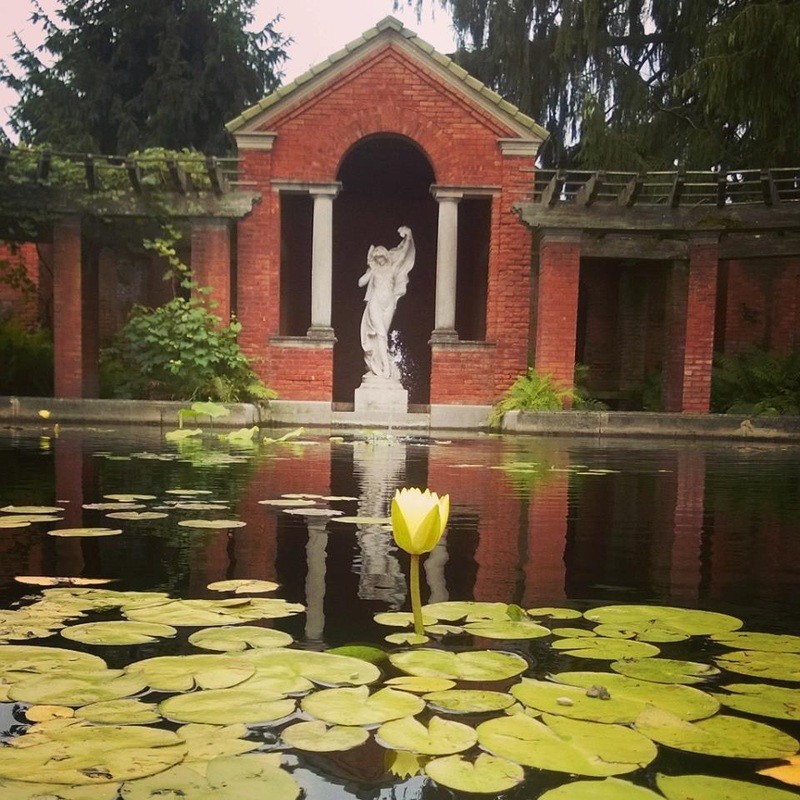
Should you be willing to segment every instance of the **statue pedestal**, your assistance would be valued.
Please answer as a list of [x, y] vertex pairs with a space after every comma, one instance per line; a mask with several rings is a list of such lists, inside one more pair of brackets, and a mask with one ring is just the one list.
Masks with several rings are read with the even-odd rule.
[[356, 413], [377, 414], [406, 414], [408, 410], [408, 393], [397, 380], [382, 378], [372, 374], [368, 374], [363, 377], [361, 385], [355, 390], [354, 401], [354, 409]]

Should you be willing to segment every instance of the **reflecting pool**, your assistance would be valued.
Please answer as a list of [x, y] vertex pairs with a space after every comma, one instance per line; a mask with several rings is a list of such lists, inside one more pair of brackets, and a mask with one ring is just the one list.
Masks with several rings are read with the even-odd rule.
[[[22, 636], [3, 636], [4, 609], [22, 609], [45, 598], [68, 598], [40, 585], [43, 577], [111, 580], [102, 587], [117, 592], [164, 592], [175, 598], [247, 601], [248, 590], [216, 592], [208, 585], [239, 579], [277, 583], [277, 590], [252, 596], [302, 604], [305, 611], [245, 622], [291, 635], [294, 649], [315, 652], [363, 642], [396, 654], [409, 646], [383, 638], [408, 631], [375, 621], [380, 612], [407, 610], [408, 556], [394, 545], [388, 521], [390, 499], [400, 486], [426, 486], [451, 498], [451, 517], [443, 539], [423, 562], [423, 602], [477, 601], [510, 605], [504, 621], [534, 623], [549, 629], [534, 638], [506, 638], [489, 628], [433, 635], [426, 648], [499, 650], [524, 658], [523, 678], [537, 683], [512, 691], [517, 712], [558, 727], [575, 685], [564, 690], [562, 709], [541, 708], [538, 683], [553, 674], [609, 672], [609, 659], [573, 655], [553, 643], [596, 636], [591, 615], [574, 619], [521, 612], [554, 607], [579, 611], [610, 606], [653, 604], [702, 609], [742, 620], [743, 630], [785, 635], [785, 669], [770, 684], [792, 692], [800, 678], [800, 605], [800, 447], [780, 445], [512, 437], [388, 437], [382, 434], [324, 436], [306, 431], [282, 441], [229, 442], [220, 429], [206, 428], [204, 435], [166, 442], [162, 431], [53, 430], [0, 431], [0, 643], [0, 734], [11, 742], [30, 730], [26, 710], [38, 703], [10, 689], [3, 703], [3, 648], [19, 645]], [[292, 691], [291, 713], [252, 727], [240, 738], [277, 757], [309, 798], [441, 798], [454, 793], [423, 771], [430, 755], [406, 762], [386, 742], [392, 731], [365, 723], [367, 742], [332, 754], [291, 746], [281, 733], [290, 725], [317, 717]], [[755, 771], [771, 762], [768, 749], [741, 758], [659, 742], [656, 756], [623, 773], [552, 769], [524, 759], [525, 783], [494, 795], [528, 799], [563, 785], [609, 776], [650, 789], [653, 798], [681, 796], [668, 778], [700, 774], [752, 781], [776, 800], [793, 787]], [[104, 645], [65, 639], [55, 626], [24, 642], [100, 655], [113, 670], [157, 656], [204, 653], [187, 637], [206, 625], [174, 623], [178, 634], [139, 644]], [[707, 664], [714, 670], [697, 680], [705, 695], [727, 684], [756, 683], [759, 670], [741, 673], [723, 666], [732, 649], [703, 628], [701, 633], [672, 639], [649, 638], [660, 658]], [[788, 737], [798, 737], [800, 709], [777, 719], [726, 707], [724, 714], [766, 724]], [[85, 616], [67, 623], [117, 620], [125, 606], [106, 602], [80, 607]], [[637, 624], [614, 623], [602, 635], [633, 644], [649, 641]], [[479, 727], [493, 716], [484, 711], [453, 716], [430, 704], [418, 717], [427, 723], [432, 712]], [[3, 519], [30, 513], [29, 505], [60, 508], [43, 521], [34, 514], [23, 527], [3, 527]], [[497, 754], [488, 727], [478, 743], [464, 750], [470, 763], [483, 751]], [[171, 731], [192, 720], [163, 713], [154, 729]], [[125, 798], [160, 796], [132, 782], [119, 789]], [[405, 674], [398, 664], [382, 661], [382, 680]], [[163, 702], [170, 692], [153, 691], [152, 681], [142, 700]], [[512, 680], [488, 681], [488, 689], [508, 694]], [[645, 659], [623, 647], [614, 663]], [[92, 772], [84, 797], [101, 797]], [[786, 739], [772, 750], [775, 759], [788, 755]], [[125, 618], [161, 620], [139, 609]], [[119, 533], [94, 536], [100, 526]], [[101, 796], [116, 797], [116, 782]], [[68, 529], [83, 535], [50, 535]], [[745, 642], [736, 652], [757, 650]], [[78, 702], [52, 703], [76, 709]]]

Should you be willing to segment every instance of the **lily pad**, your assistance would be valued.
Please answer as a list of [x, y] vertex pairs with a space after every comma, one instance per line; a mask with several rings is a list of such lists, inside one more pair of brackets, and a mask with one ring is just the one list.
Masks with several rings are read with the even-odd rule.
[[297, 498], [290, 498], [282, 497], [277, 499], [259, 500], [259, 504], [281, 508], [292, 508], [304, 506], [312, 507], [317, 505], [316, 500]]
[[228, 688], [243, 682], [255, 673], [255, 667], [234, 656], [205, 654], [182, 656], [164, 656], [147, 659], [132, 663], [126, 669], [129, 674], [140, 676], [152, 690], [165, 692], [186, 692], [198, 687], [206, 689]]
[[597, 631], [573, 627], [558, 627], [551, 630], [553, 635], [564, 638], [590, 638], [598, 635]]
[[461, 690], [452, 689], [448, 690], [427, 692], [423, 697], [432, 709], [439, 712], [454, 714], [466, 714], [503, 711], [514, 703], [514, 699], [511, 695], [506, 693], [486, 690]]
[[[373, 619], [378, 624], [393, 627], [413, 627], [414, 623], [414, 618], [412, 612], [381, 612], [373, 615]], [[423, 625], [431, 625], [436, 623], [436, 618], [429, 616], [423, 615]]]
[[729, 671], [764, 679], [796, 682], [800, 682], [800, 654], [757, 651], [735, 651], [718, 657], [714, 660], [718, 666]]
[[729, 615], [702, 610], [652, 605], [612, 605], [592, 609], [583, 615], [591, 621], [609, 624], [617, 627], [634, 630], [640, 633], [653, 628], [659, 628], [666, 631], [687, 636], [708, 635], [737, 630], [742, 625], [742, 621]]
[[204, 649], [222, 652], [242, 651], [248, 648], [262, 648], [285, 647], [293, 642], [292, 636], [284, 632], [266, 628], [240, 625], [233, 627], [216, 627], [203, 629], [190, 635], [188, 641], [197, 647]]
[[784, 783], [796, 786], [800, 786], [800, 755], [790, 756], [785, 762], [759, 770], [758, 774], [773, 778]]
[[575, 609], [559, 607], [534, 607], [526, 609], [526, 613], [530, 616], [534, 618], [571, 619], [581, 618], [583, 614]]
[[116, 579], [106, 578], [94, 578], [72, 577], [63, 576], [59, 577], [49, 576], [15, 576], [14, 580], [22, 584], [40, 586], [94, 586], [112, 583]]
[[299, 507], [295, 508], [284, 508], [282, 512], [292, 515], [315, 517], [334, 517], [343, 515], [343, 512], [335, 509], [319, 508], [312, 508]]
[[[28, 527], [32, 524], [29, 520], [18, 518], [0, 517], [0, 529], [12, 529]], [[61, 518], [53, 518], [59, 520]]]
[[70, 720], [71, 725], [58, 728], [50, 728], [46, 734], [38, 735], [31, 745], [26, 742], [31, 732], [12, 740], [12, 746], [4, 749], [3, 757], [0, 761], [0, 779], [73, 785], [115, 783], [142, 777], [160, 772], [181, 761], [186, 751], [185, 745], [176, 734], [162, 729], [130, 726], [92, 726]]
[[55, 529], [47, 531], [48, 535], [58, 537], [101, 537], [118, 535], [122, 533], [122, 529], [114, 529], [106, 527], [86, 527], [82, 528], [73, 528]]
[[147, 703], [135, 698], [122, 698], [120, 699], [98, 702], [82, 706], [76, 710], [75, 715], [81, 719], [94, 724], [133, 725], [158, 723], [161, 719], [155, 703]]
[[603, 780], [581, 781], [572, 781], [550, 790], [541, 795], [539, 800], [663, 800], [662, 796], [644, 787], [614, 777], [610, 777]]
[[226, 725], [237, 723], [252, 725], [269, 723], [287, 716], [295, 710], [295, 701], [278, 694], [269, 694], [258, 688], [247, 688], [235, 687], [226, 689], [211, 689], [172, 696], [163, 701], [159, 706], [160, 713], [166, 718], [174, 721]]
[[228, 725], [189, 723], [180, 727], [176, 732], [181, 739], [187, 743], [187, 752], [183, 763], [192, 766], [200, 771], [205, 772], [205, 765], [191, 764], [189, 762], [206, 762], [219, 757], [236, 755], [253, 751], [261, 745], [258, 741], [246, 740], [249, 729], [245, 724], [239, 723]]
[[8, 514], [23, 515], [40, 515], [59, 514], [64, 512], [63, 507], [57, 506], [46, 506], [24, 505], [20, 506], [8, 505], [0, 508], [0, 512]]
[[504, 680], [520, 674], [528, 668], [528, 662], [522, 657], [514, 653], [490, 650], [457, 652], [422, 648], [420, 649], [391, 654], [389, 659], [395, 667], [408, 674], [420, 677], [434, 677], [465, 681], [495, 681]]
[[751, 683], [744, 684], [730, 684], [720, 687], [730, 694], [720, 693], [713, 694], [723, 705], [745, 713], [783, 719], [800, 720], [800, 693], [794, 688], [780, 687], [767, 684]]
[[213, 519], [192, 519], [190, 520], [180, 520], [177, 524], [182, 527], [206, 529], [225, 529], [238, 528], [246, 526], [246, 522], [239, 520]]
[[631, 772], [647, 765], [657, 756], [656, 746], [647, 737], [625, 726], [573, 720], [545, 714], [542, 721], [535, 720], [523, 713], [487, 720], [476, 728], [480, 745], [493, 754], [535, 768], [588, 776], [603, 777]]
[[107, 669], [105, 661], [98, 656], [62, 648], [25, 645], [5, 645], [0, 648], [0, 678], [10, 682], [56, 672], [75, 671], [85, 670], [91, 672]]
[[70, 640], [93, 645], [132, 645], [148, 643], [156, 641], [160, 638], [171, 638], [177, 634], [177, 630], [172, 626], [160, 624], [130, 621], [105, 621], [73, 625], [61, 631], [63, 637]]
[[350, 750], [363, 744], [369, 738], [369, 734], [364, 728], [351, 726], [336, 726], [328, 727], [324, 722], [316, 720], [293, 724], [283, 730], [281, 736], [288, 745], [299, 750], [314, 752], [333, 752]]
[[[47, 514], [13, 514], [15, 515], [0, 516], [0, 526], [5, 528], [26, 527], [32, 523], [57, 522], [62, 521], [64, 517]], [[58, 510], [63, 514], [63, 509]]]
[[335, 725], [376, 725], [391, 720], [414, 715], [422, 711], [425, 706], [424, 701], [415, 695], [389, 688], [381, 689], [371, 695], [367, 686], [356, 686], [321, 690], [304, 698], [301, 703], [303, 711], [316, 718]]
[[761, 759], [780, 758], [794, 754], [798, 748], [798, 741], [782, 731], [767, 725], [742, 718], [719, 714], [697, 722], [688, 722], [662, 709], [648, 708], [639, 714], [635, 723], [636, 729], [660, 744], [680, 750], [709, 755], [738, 758]]
[[797, 795], [792, 792], [773, 787], [720, 777], [703, 775], [689, 775], [671, 776], [659, 774], [656, 779], [657, 786], [668, 800], [695, 800], [699, 798], [706, 800], [796, 800]]
[[669, 710], [683, 719], [692, 720], [709, 717], [719, 710], [719, 702], [709, 695], [687, 686], [653, 684], [610, 673], [590, 672], [565, 672], [554, 676], [555, 682], [524, 678], [510, 690], [512, 695], [529, 708], [556, 715], [596, 722], [626, 724], [631, 724], [646, 707], [653, 706]]
[[165, 490], [165, 494], [178, 495], [183, 497], [204, 496], [213, 494], [212, 490], [184, 488], [176, 488], [172, 489]]
[[507, 640], [540, 638], [550, 635], [551, 631], [547, 628], [528, 620], [522, 620], [516, 621], [507, 619], [505, 620], [483, 620], [469, 623], [464, 626], [464, 630], [472, 635], [486, 638]]
[[97, 503], [91, 503], [83, 504], [82, 508], [87, 510], [108, 511], [125, 511], [140, 510], [145, 508], [144, 504], [116, 502], [99, 502]]
[[406, 645], [415, 646], [425, 644], [430, 641], [430, 637], [409, 631], [390, 634], [384, 637], [385, 641], [398, 645]]
[[687, 685], [705, 682], [719, 674], [720, 670], [710, 664], [663, 658], [659, 658], [630, 659], [613, 662], [610, 666], [616, 672], [634, 678], [658, 683], [679, 684]]
[[427, 604], [423, 606], [423, 613], [434, 618], [439, 621], [453, 622], [464, 619], [471, 622], [488, 619], [501, 620], [510, 620], [508, 613], [509, 606], [504, 603], [495, 603], [475, 601], [444, 601], [436, 603]]
[[426, 764], [425, 771], [436, 783], [456, 791], [487, 794], [498, 794], [512, 788], [524, 780], [524, 771], [519, 765], [506, 759], [496, 757], [485, 753], [480, 753], [473, 763], [457, 755], [434, 759]]
[[787, 653], [800, 653], [800, 636], [785, 634], [774, 634], [770, 633], [737, 631], [729, 633], [718, 634], [711, 637], [715, 641], [726, 646], [742, 650]]
[[279, 588], [279, 584], [272, 581], [253, 579], [231, 579], [211, 583], [207, 587], [210, 591], [225, 592], [232, 591], [237, 594], [243, 594], [266, 593], [274, 591]]
[[75, 710], [70, 707], [59, 705], [35, 705], [28, 707], [25, 711], [25, 716], [28, 721], [32, 723], [44, 722], [56, 719], [69, 719], [75, 717]]
[[642, 626], [640, 630], [621, 627], [604, 623], [597, 625], [593, 631], [599, 636], [611, 638], [633, 639], [653, 643], [660, 643], [684, 641], [690, 638], [689, 634], [666, 627], [657, 622], [648, 626]]
[[117, 800], [120, 784], [112, 783], [100, 785], [84, 786], [68, 786], [46, 783], [27, 783], [19, 781], [8, 781], [0, 780], [0, 796], [14, 800]]
[[166, 518], [168, 514], [156, 511], [120, 511], [118, 512], [112, 512], [105, 515], [109, 518], [136, 521], [143, 521]]
[[382, 724], [376, 733], [376, 739], [384, 748], [432, 756], [450, 755], [469, 749], [477, 743], [477, 734], [474, 729], [461, 723], [432, 716], [427, 726], [411, 715]]
[[252, 649], [247, 651], [240, 656], [241, 660], [253, 665], [261, 676], [278, 676], [297, 675], [324, 686], [354, 686], [374, 683], [380, 676], [380, 671], [374, 664], [357, 658], [324, 652], [294, 650], [287, 648], [271, 649], [272, 650]]
[[454, 680], [439, 678], [408, 676], [399, 676], [387, 680], [385, 685], [401, 690], [419, 694], [435, 693], [444, 692], [457, 686]]
[[565, 651], [570, 655], [581, 658], [608, 660], [613, 661], [623, 659], [646, 658], [657, 655], [661, 651], [653, 645], [643, 642], [638, 642], [626, 639], [615, 639], [597, 636], [592, 638], [583, 637], [567, 639], [560, 639], [553, 642], [551, 646], [555, 649]]
[[74, 707], [131, 696], [140, 692], [146, 688], [146, 683], [138, 676], [121, 674], [113, 670], [99, 670], [89, 674], [61, 674], [41, 675], [18, 681], [11, 686], [8, 692], [10, 700], [40, 704], [64, 705]]
[[304, 611], [304, 606], [278, 599], [242, 597], [210, 600], [171, 600], [161, 603], [124, 608], [124, 615], [130, 619], [146, 622], [154, 622], [178, 626], [201, 626], [227, 625], [262, 619], [271, 619], [287, 617]]
[[347, 523], [359, 525], [391, 525], [391, 517], [365, 516], [337, 516], [331, 521], [338, 523]]
[[134, 503], [140, 501], [155, 500], [157, 496], [148, 494], [132, 494], [119, 493], [115, 494], [106, 494], [102, 496], [106, 499], [117, 502], [128, 503]]

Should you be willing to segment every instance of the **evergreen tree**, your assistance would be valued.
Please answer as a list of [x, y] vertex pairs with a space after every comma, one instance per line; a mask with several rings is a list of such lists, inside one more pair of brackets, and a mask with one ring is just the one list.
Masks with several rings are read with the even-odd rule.
[[[542, 157], [547, 164], [626, 169], [671, 168], [678, 165], [701, 168], [800, 164], [800, 0], [438, 0], [450, 12], [461, 43], [455, 57], [459, 63], [534, 118], [552, 133]], [[405, 0], [421, 9], [427, 0]]]
[[11, 114], [10, 127], [27, 143], [50, 143], [56, 148], [121, 154], [156, 146], [174, 149], [188, 147], [219, 154], [231, 148], [223, 124], [277, 86], [288, 40], [277, 31], [277, 18], [258, 31], [246, 30], [253, 21], [254, 0], [62, 0], [53, 19], [33, 0], [32, 22], [42, 28], [45, 37], [42, 49], [33, 51], [15, 34], [14, 64], [0, 63], [0, 80], [19, 93], [19, 100]]

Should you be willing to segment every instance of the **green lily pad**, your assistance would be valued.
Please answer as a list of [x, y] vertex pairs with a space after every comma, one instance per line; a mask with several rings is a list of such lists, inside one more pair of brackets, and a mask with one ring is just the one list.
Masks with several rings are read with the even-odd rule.
[[766, 785], [707, 775], [689, 775], [671, 776], [659, 774], [656, 779], [657, 786], [668, 800], [695, 800], [699, 798], [706, 800], [796, 800], [797, 796], [794, 792]]
[[495, 603], [475, 601], [445, 601], [422, 606], [423, 613], [439, 621], [454, 622], [464, 619], [468, 621], [474, 621], [490, 619], [499, 620], [510, 620], [508, 613], [509, 606], [504, 603], [495, 602]]
[[190, 762], [207, 762], [219, 757], [236, 755], [253, 751], [260, 746], [258, 741], [246, 740], [249, 729], [245, 724], [239, 723], [224, 726], [213, 724], [188, 723], [180, 727], [176, 732], [181, 739], [187, 743], [187, 752], [183, 763], [204, 772], [204, 765], [191, 764]]
[[99, 502], [97, 503], [91, 503], [83, 504], [82, 507], [87, 510], [108, 511], [125, 511], [140, 510], [146, 507], [142, 504], [117, 502]]
[[599, 636], [611, 638], [633, 639], [653, 643], [660, 643], [684, 641], [691, 637], [688, 633], [681, 632], [665, 627], [658, 623], [648, 626], [644, 626], [639, 630], [602, 623], [594, 627], [594, 633]]
[[688, 722], [664, 710], [650, 707], [641, 712], [635, 722], [636, 729], [660, 744], [680, 750], [709, 755], [738, 758], [757, 759], [775, 759], [793, 755], [798, 749], [798, 741], [782, 731], [767, 725], [742, 718], [719, 714], [696, 722]]
[[424, 755], [435, 756], [451, 755], [469, 749], [477, 743], [477, 734], [474, 729], [461, 723], [448, 720], [435, 716], [431, 717], [427, 726], [412, 716], [408, 716], [389, 721], [381, 725], [376, 734], [376, 741], [387, 749], [406, 751]]
[[732, 631], [741, 627], [742, 621], [737, 618], [716, 612], [665, 606], [633, 605], [613, 605], [596, 608], [586, 612], [584, 616], [591, 621], [609, 624], [616, 627], [634, 630], [640, 633], [655, 628], [685, 636], [708, 635]]
[[[36, 514], [13, 514], [15, 515], [0, 516], [0, 527], [11, 528], [30, 525], [32, 523], [55, 522], [62, 521], [63, 517], [54, 515]], [[63, 514], [63, 509], [58, 510]]]
[[[393, 627], [412, 627], [414, 624], [414, 618], [412, 612], [382, 612], [373, 615], [374, 621], [381, 625]], [[436, 618], [428, 615], [423, 615], [423, 625], [431, 625], [436, 623]]]
[[541, 795], [539, 800], [664, 800], [660, 795], [644, 787], [612, 777], [601, 780], [581, 781], [572, 781], [550, 790]]
[[155, 495], [145, 494], [133, 494], [118, 493], [114, 494], [104, 494], [103, 496], [105, 499], [117, 502], [129, 503], [141, 501], [153, 500], [157, 499]]
[[643, 642], [638, 642], [626, 639], [614, 639], [596, 636], [592, 638], [581, 637], [568, 639], [560, 639], [553, 642], [551, 646], [555, 649], [565, 651], [570, 655], [582, 658], [609, 660], [613, 661], [623, 659], [646, 658], [657, 655], [661, 651], [653, 645]]
[[433, 710], [444, 713], [459, 714], [495, 712], [504, 710], [514, 704], [514, 699], [511, 695], [506, 693], [486, 690], [461, 690], [452, 689], [440, 691], [432, 691], [422, 695]]
[[614, 662], [610, 665], [613, 671], [629, 677], [658, 683], [679, 684], [691, 684], [702, 683], [719, 674], [720, 670], [709, 664], [656, 657], [652, 658], [623, 660]]
[[246, 526], [246, 522], [239, 520], [213, 519], [192, 519], [190, 520], [180, 520], [177, 524], [182, 527], [206, 529], [225, 529], [238, 528]]
[[498, 794], [512, 788], [524, 780], [524, 771], [519, 765], [506, 759], [496, 757], [482, 752], [473, 763], [456, 754], [431, 760], [425, 765], [425, 772], [437, 783], [456, 791], [487, 794]]
[[117, 535], [122, 533], [122, 529], [114, 529], [106, 527], [85, 527], [81, 528], [73, 528], [55, 529], [47, 531], [47, 535], [58, 537], [101, 537]]
[[422, 699], [412, 694], [389, 688], [381, 689], [371, 695], [367, 686], [355, 686], [321, 690], [304, 698], [301, 703], [303, 711], [316, 718], [334, 725], [374, 725], [407, 716], [412, 716], [422, 711], [426, 705]]
[[211, 591], [224, 592], [232, 591], [237, 594], [243, 594], [266, 593], [274, 591], [279, 588], [279, 584], [271, 581], [255, 579], [233, 579], [213, 582], [206, 587]]
[[284, 741], [290, 746], [299, 750], [314, 752], [333, 752], [349, 750], [360, 746], [369, 739], [369, 734], [364, 728], [351, 726], [335, 726], [329, 727], [323, 722], [319, 720], [313, 720], [292, 725], [284, 729], [281, 734]]
[[0, 780], [0, 796], [13, 800], [117, 800], [120, 784], [112, 783], [100, 785], [84, 786], [68, 786], [46, 783], [26, 783], [19, 781], [6, 781]]
[[746, 713], [783, 719], [800, 720], [800, 693], [794, 688], [780, 687], [767, 684], [751, 683], [744, 684], [730, 684], [720, 687], [731, 694], [717, 693], [713, 694], [723, 705]]
[[185, 428], [180, 428], [165, 432], [165, 439], [168, 441], [181, 441], [202, 435], [202, 429], [198, 428], [193, 429]]
[[736, 651], [717, 657], [714, 662], [720, 667], [729, 671], [764, 679], [796, 682], [800, 682], [800, 654], [757, 651]]
[[204, 496], [213, 494], [212, 490], [184, 488], [176, 488], [172, 489], [165, 490], [165, 494], [178, 495], [184, 497]]
[[327, 654], [341, 655], [358, 659], [374, 664], [378, 664], [384, 661], [388, 658], [386, 651], [379, 647], [373, 645], [357, 644], [348, 644], [326, 650]]
[[528, 662], [517, 654], [493, 650], [471, 651], [456, 653], [443, 650], [420, 648], [420, 649], [391, 654], [389, 659], [395, 667], [408, 674], [420, 677], [434, 677], [465, 681], [493, 681], [504, 680], [520, 674], [528, 668]]
[[430, 637], [409, 631], [410, 632], [401, 632], [387, 635], [383, 638], [391, 644], [416, 646], [428, 643], [430, 641]]
[[15, 581], [26, 585], [47, 586], [83, 586], [104, 585], [112, 582], [116, 579], [106, 578], [89, 578], [66, 576], [18, 576], [13, 577]]
[[197, 647], [210, 650], [222, 652], [242, 651], [248, 648], [262, 648], [285, 647], [293, 642], [292, 636], [284, 632], [266, 628], [240, 625], [233, 627], [216, 627], [199, 630], [188, 637], [188, 641]]
[[226, 504], [217, 502], [197, 501], [185, 500], [183, 501], [167, 501], [166, 506], [160, 506], [160, 508], [166, 508], [186, 510], [197, 511], [226, 511], [230, 507]]
[[387, 680], [385, 685], [401, 690], [423, 695], [429, 693], [444, 692], [455, 687], [456, 685], [455, 681], [449, 679], [425, 677], [407, 676], [399, 676]]
[[281, 508], [285, 507], [290, 508], [305, 506], [312, 507], [317, 505], [316, 501], [311, 499], [291, 498], [282, 497], [277, 499], [262, 500], [258, 501], [259, 504]]
[[349, 523], [359, 525], [391, 525], [391, 517], [365, 516], [338, 516], [331, 520], [336, 523]]
[[138, 699], [130, 698], [122, 698], [120, 699], [98, 702], [82, 706], [75, 711], [75, 716], [93, 724], [133, 725], [144, 724], [153, 724], [158, 722], [162, 719], [154, 703], [146, 703]]
[[295, 701], [284, 697], [280, 694], [270, 694], [257, 687], [244, 688], [236, 686], [232, 688], [204, 690], [177, 695], [168, 698], [160, 703], [159, 710], [162, 716], [172, 721], [224, 725], [239, 723], [254, 725], [269, 723], [287, 716], [295, 710]]
[[354, 686], [374, 683], [380, 676], [380, 670], [372, 663], [356, 658], [324, 652], [294, 650], [288, 648], [270, 649], [272, 650], [252, 649], [241, 654], [240, 659], [246, 663], [252, 664], [261, 677], [295, 675], [325, 686]]
[[156, 511], [120, 511], [118, 512], [112, 512], [105, 515], [109, 518], [137, 521], [143, 521], [167, 518], [168, 514]]
[[198, 654], [182, 656], [164, 656], [147, 659], [132, 663], [126, 669], [129, 674], [140, 676], [154, 691], [171, 692], [186, 692], [198, 687], [205, 689], [227, 688], [241, 683], [252, 676], [255, 672], [254, 666], [245, 662], [239, 657], [225, 655]]
[[93, 703], [127, 697], [138, 693], [146, 688], [146, 683], [139, 676], [120, 674], [114, 670], [99, 670], [89, 674], [59, 674], [41, 675], [18, 681], [11, 686], [8, 692], [10, 700], [39, 704], [60, 705], [78, 707]]
[[506, 620], [483, 620], [469, 623], [464, 626], [464, 630], [472, 635], [487, 638], [507, 640], [540, 638], [550, 635], [551, 631], [547, 628], [528, 620], [522, 620], [516, 621], [508, 619]]
[[[29, 520], [17, 518], [0, 517], [0, 529], [11, 529], [28, 527], [32, 524]], [[57, 520], [61, 518], [53, 518]]]
[[[186, 751], [185, 745], [176, 734], [165, 730], [141, 726], [92, 726], [73, 720], [67, 720], [70, 725], [47, 728], [47, 733], [30, 733], [43, 726], [35, 726], [27, 733], [12, 740], [12, 746], [4, 749], [0, 765], [0, 779], [73, 785], [115, 783], [142, 777], [163, 771], [181, 761]], [[34, 744], [25, 740], [34, 735]]]
[[715, 714], [719, 709], [719, 702], [709, 695], [687, 686], [653, 684], [610, 673], [590, 672], [565, 672], [554, 676], [555, 682], [524, 678], [510, 690], [512, 695], [529, 708], [556, 715], [596, 722], [626, 724], [632, 723], [642, 711], [650, 705], [666, 709], [687, 720], [701, 719]]
[[22, 506], [8, 505], [0, 508], [0, 512], [18, 515], [41, 515], [58, 514], [63, 513], [64, 508], [55, 506], [46, 506], [24, 505]]
[[575, 609], [558, 607], [534, 607], [526, 609], [526, 613], [530, 616], [534, 618], [571, 619], [581, 618], [583, 614]]
[[711, 636], [712, 640], [729, 647], [745, 650], [784, 653], [800, 653], [800, 636], [785, 634], [778, 634], [738, 631], [736, 632], [718, 634]]
[[172, 638], [178, 633], [174, 627], [168, 625], [129, 621], [106, 621], [73, 625], [61, 631], [63, 637], [70, 640], [93, 645], [131, 645], [148, 643], [156, 641], [160, 638]]
[[194, 800], [240, 800], [244, 798], [267, 797], [271, 800], [296, 800], [300, 794], [300, 789], [291, 776], [281, 768], [276, 754], [249, 754], [219, 757], [208, 762], [204, 776], [187, 766], [179, 765], [157, 775], [124, 784], [121, 791], [121, 800], [161, 800], [184, 797]]
[[278, 599], [242, 597], [210, 600], [169, 600], [165, 602], [123, 608], [126, 618], [146, 622], [153, 622], [177, 626], [190, 626], [203, 627], [219, 625], [228, 625], [261, 619], [273, 619], [287, 617], [305, 611], [302, 605]]
[[558, 627], [551, 630], [553, 635], [564, 638], [591, 638], [599, 635], [596, 632], [580, 628], [572, 627]]
[[647, 765], [656, 757], [657, 749], [651, 740], [630, 728], [618, 725], [589, 722], [548, 715], [543, 715], [543, 721], [535, 720], [523, 713], [487, 720], [477, 727], [479, 744], [493, 754], [535, 768], [589, 776], [603, 777], [630, 772]]
[[282, 511], [287, 514], [294, 515], [312, 517], [334, 517], [343, 515], [343, 512], [338, 510], [325, 508], [298, 507], [296, 508], [286, 508]]
[[0, 648], [0, 678], [10, 682], [56, 672], [81, 671], [93, 672], [106, 669], [106, 662], [98, 656], [62, 648], [25, 645], [5, 645]]

